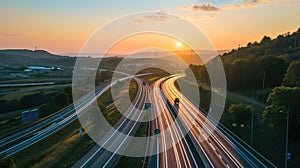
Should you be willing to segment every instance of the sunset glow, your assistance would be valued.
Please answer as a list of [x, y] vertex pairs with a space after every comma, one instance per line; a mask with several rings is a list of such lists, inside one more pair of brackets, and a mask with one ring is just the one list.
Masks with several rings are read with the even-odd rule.
[[182, 47], [182, 43], [178, 41], [176, 44], [177, 49], [178, 48], [181, 48]]
[[[248, 42], [260, 41], [264, 35], [268, 35], [273, 38], [280, 34], [297, 30], [300, 17], [299, 6], [300, 8], [300, 1], [296, 0], [280, 0], [258, 1], [250, 3], [250, 1], [240, 1], [226, 0], [218, 1], [214, 0], [209, 2], [210, 6], [206, 5], [208, 1], [162, 1], [164, 2], [136, 1], [124, 4], [122, 0], [118, 2], [125, 5], [122, 11], [110, 1], [100, 1], [89, 3], [82, 1], [75, 3], [68, 1], [54, 1], [41, 3], [31, 0], [25, 2], [20, 1], [6, 1], [1, 3], [0, 10], [0, 49], [19, 48], [33, 49], [36, 46], [41, 49], [48, 50], [55, 53], [78, 53], [84, 44], [95, 31], [112, 20], [125, 15], [139, 11], [160, 11], [173, 13], [191, 22], [206, 34], [216, 49], [227, 50], [238, 47], [237, 45], [246, 46]], [[134, 44], [140, 45], [147, 43], [147, 39], [144, 38]], [[176, 44], [175, 48], [181, 48], [181, 45]], [[136, 48], [132, 46], [127, 46], [130, 48]], [[126, 25], [121, 29], [126, 29]]]

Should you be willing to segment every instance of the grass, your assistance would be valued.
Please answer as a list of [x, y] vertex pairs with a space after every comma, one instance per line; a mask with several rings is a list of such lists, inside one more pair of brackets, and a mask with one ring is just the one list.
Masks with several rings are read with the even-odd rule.
[[[285, 135], [285, 130], [278, 129], [270, 127], [267, 123], [263, 122], [262, 113], [266, 105], [266, 103], [255, 100], [253, 105], [254, 111], [254, 123], [253, 144], [253, 148], [255, 149], [273, 163], [279, 167], [283, 167], [284, 159]], [[221, 118], [220, 123], [226, 126], [229, 130], [248, 144], [250, 144], [251, 138], [251, 133], [250, 124], [246, 124], [244, 128], [238, 127], [232, 127], [233, 119], [232, 114], [228, 113], [228, 109], [231, 104], [237, 104], [242, 103], [246, 105], [252, 105], [252, 99], [251, 95], [253, 95], [254, 91], [238, 91], [237, 93], [228, 91], [226, 97], [226, 102], [224, 111]], [[208, 90], [211, 88], [203, 85], [198, 86]], [[295, 150], [296, 146], [289, 148]], [[244, 95], [240, 95], [241, 92]]]
[[138, 88], [138, 85], [135, 80], [131, 80], [129, 86], [129, 97], [131, 101], [132, 102], [133, 102], [136, 96]]
[[[33, 123], [33, 122], [37, 122], [50, 115], [62, 108], [62, 107], [56, 104], [52, 103], [47, 103], [33, 108], [29, 108], [25, 110], [38, 108], [39, 110], [39, 118], [38, 120], [27, 123], [22, 123], [22, 119], [21, 115], [24, 110], [18, 110], [13, 112], [9, 112], [6, 116], [2, 116], [4, 114], [1, 114], [2, 117], [0, 124], [0, 137], [4, 137], [3, 136], [29, 125]], [[7, 115], [9, 114], [13, 113], [12, 114], [14, 115]]]
[[7, 83], [11, 84], [24, 83], [28, 83], [43, 82], [47, 82], [52, 81], [58, 83], [71, 83], [72, 78], [72, 74], [68, 75], [65, 75], [67, 76], [61, 75], [61, 77], [57, 76], [58, 75], [52, 76], [48, 76], [42, 77], [42, 76], [26, 78], [18, 79], [8, 79], [1, 81], [0, 80], [0, 84], [7, 84]]
[[[106, 119], [110, 125], [114, 125], [122, 116], [122, 114], [118, 112], [115, 106], [112, 101], [111, 93], [111, 89], [107, 90], [102, 96], [97, 99], [98, 105], [103, 115]], [[113, 103], [109, 103], [106, 106], [107, 102], [111, 102]]]
[[[60, 130], [52, 135], [24, 150], [0, 162], [0, 167], [5, 167], [9, 165], [19, 167], [32, 167], [36, 168], [45, 167], [69, 167], [72, 165], [91, 149], [96, 143], [87, 136], [89, 135], [83, 134], [81, 137], [78, 133], [79, 129], [82, 129], [78, 119], [64, 128]], [[118, 112], [113, 102], [106, 104], [106, 102], [112, 102], [111, 93], [111, 89], [102, 95], [98, 100], [99, 107], [110, 124], [114, 125], [122, 116], [122, 114]], [[131, 82], [130, 87], [130, 98], [133, 99], [137, 93], [137, 85], [135, 82]], [[142, 133], [145, 128], [146, 130], [148, 125], [142, 124], [139, 135], [144, 136], [147, 134]], [[52, 106], [51, 104], [47, 104], [42, 107], [47, 109], [47, 108]], [[45, 112], [44, 115], [47, 115], [51, 112]], [[125, 94], [129, 94], [125, 92], [120, 95]]]
[[[14, 160], [17, 167], [30, 167], [34, 166], [39, 167], [38, 165], [48, 165], [48, 166], [55, 163], [61, 159], [58, 159], [62, 156], [62, 152], [64, 152], [72, 148], [72, 144], [77, 142], [77, 140], [75, 140], [81, 138], [75, 135], [79, 134], [78, 133], [78, 131], [81, 127], [78, 121], [76, 120], [64, 128], [55, 133], [50, 136], [26, 149], [23, 150], [11, 157], [9, 158], [13, 160]], [[57, 158], [55, 156], [61, 156]], [[55, 158], [54, 160], [50, 158]], [[40, 166], [43, 167], [45, 166]]]
[[135, 137], [147, 137], [148, 136], [149, 122], [142, 122], [140, 125], [140, 126], [137, 131]]
[[[274, 128], [264, 122], [262, 117], [262, 113], [265, 107], [265, 103], [261, 102], [253, 104], [254, 112], [254, 124], [253, 141], [253, 145], [252, 147], [264, 156], [278, 167], [284, 167], [284, 155], [285, 139], [285, 133], [284, 135], [285, 130]], [[244, 127], [246, 128], [234, 127], [232, 125], [232, 115], [227, 111], [230, 104], [235, 103], [242, 103], [246, 105], [251, 105], [251, 97], [241, 96], [233, 92], [228, 92], [226, 102], [226, 107], [222, 117], [221, 122], [231, 131], [240, 138], [250, 145], [251, 141], [251, 129], [249, 124]], [[248, 91], [238, 91], [245, 93]]]
[[[27, 87], [23, 87], [16, 89], [17, 88], [11, 89], [17, 92], [13, 93], [12, 93], [0, 96], [1, 99], [4, 99], [8, 101], [14, 100], [18, 100], [22, 97], [26, 95], [28, 95], [38, 93], [43, 92], [47, 95], [48, 94], [52, 94], [52, 93], [60, 90], [70, 85], [53, 85], [49, 86], [37, 86]], [[6, 88], [9, 90], [12, 90], [10, 89]]]
[[[269, 160], [273, 163], [279, 167], [283, 167], [283, 162], [284, 156], [281, 154], [284, 153], [284, 145], [285, 147], [284, 139], [284, 135], [282, 131], [271, 127], [263, 121], [262, 117], [262, 113], [264, 109], [264, 106], [260, 104], [253, 105], [254, 109], [254, 124], [253, 141], [253, 145], [252, 147]], [[251, 98], [244, 99], [240, 99], [233, 94], [228, 94], [226, 101], [226, 106], [224, 112], [220, 121], [231, 131], [237, 136], [250, 145], [251, 141], [251, 131], [250, 124], [245, 124], [245, 128], [237, 127], [232, 127], [233, 119], [232, 115], [227, 111], [230, 104], [242, 103], [248, 105], [252, 105], [248, 102], [251, 102]]]
[[120, 158], [118, 163], [116, 164], [115, 168], [141, 168], [143, 166], [144, 158], [145, 157], [128, 157], [124, 156]]
[[139, 77], [142, 79], [150, 84], [151, 84], [157, 80], [163, 77], [170, 75], [169, 73], [161, 69], [157, 68], [148, 68], [144, 69], [142, 71], [138, 72], [138, 74], [147, 73], [151, 72], [152, 74], [147, 75]]
[[[147, 165], [147, 158], [145, 161], [145, 157], [134, 157], [122, 156], [119, 160], [115, 167], [118, 168], [140, 168], [144, 165]], [[146, 137], [148, 136], [149, 122], [142, 122], [139, 127], [135, 135], [135, 137]], [[135, 145], [132, 143], [128, 146], [131, 147]]]
[[[143, 165], [147, 165], [148, 159], [145, 159], [145, 157], [132, 157], [122, 156], [119, 160], [115, 167], [118, 168], [139, 168], [143, 166]], [[150, 127], [149, 122], [142, 122], [139, 127], [135, 135], [135, 137], [148, 137], [149, 125]], [[129, 148], [134, 146], [133, 142], [132, 144], [131, 142], [129, 145]]]
[[23, 127], [20, 115], [19, 117], [13, 117], [9, 119], [2, 121], [1, 120], [0, 127], [0, 137], [3, 137], [5, 135], [9, 134], [9, 133], [19, 129]]
[[[120, 110], [116, 108], [116, 104], [121, 105], [122, 107], [122, 109], [128, 109], [130, 106], [124, 98], [126, 94], [130, 94], [129, 95], [130, 100], [133, 100], [135, 97], [137, 93], [138, 87], [137, 83], [133, 80], [132, 80], [129, 85], [129, 93], [126, 91], [126, 87], [121, 85], [122, 84], [117, 84], [116, 88], [115, 93], [118, 93], [116, 99], [118, 100], [113, 101], [111, 88], [110, 89], [104, 93], [101, 97], [99, 97], [97, 101], [102, 113], [106, 119], [110, 124], [110, 125], [114, 125], [120, 120], [123, 115], [117, 110]], [[107, 102], [109, 102], [109, 105], [107, 105]]]

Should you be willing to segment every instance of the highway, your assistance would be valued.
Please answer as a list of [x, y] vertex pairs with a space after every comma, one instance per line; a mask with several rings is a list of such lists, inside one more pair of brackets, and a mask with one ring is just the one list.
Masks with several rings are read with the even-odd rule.
[[[30, 136], [35, 132], [41, 128], [48, 126], [53, 123], [58, 122], [71, 115], [75, 111], [74, 106], [74, 104], [72, 104], [60, 110], [54, 114], [42, 120], [41, 121], [17, 131], [17, 132], [12, 133], [1, 139], [0, 140], [0, 146], [1, 148], [9, 144], [11, 144], [18, 141], [23, 138], [29, 137]], [[92, 92], [88, 94], [75, 102], [78, 103], [78, 106], [82, 107], [85, 103], [91, 100], [92, 96]], [[95, 94], [97, 94], [109, 85], [110, 84], [105, 84], [96, 89]]]
[[152, 91], [152, 96], [151, 96], [153, 107], [153, 112], [156, 118], [155, 122], [152, 122], [152, 129], [159, 129], [161, 132], [158, 137], [154, 140], [153, 148], [159, 148], [155, 151], [159, 151], [159, 154], [151, 157], [149, 167], [163, 167], [167, 168], [178, 167], [203, 167], [200, 157], [195, 150], [190, 138], [185, 136], [179, 123], [175, 123], [174, 121], [176, 117], [172, 111], [165, 103], [166, 103], [161, 93], [160, 85], [164, 79], [161, 79], [153, 84]]
[[156, 87], [161, 87], [161, 96], [165, 98], [169, 103], [173, 103], [175, 98], [179, 98], [180, 102], [177, 110], [175, 107], [175, 109], [181, 122], [186, 128], [190, 128], [188, 135], [191, 139], [193, 144], [196, 149], [198, 154], [202, 157], [202, 161], [205, 167], [268, 167], [244, 147], [222, 129], [218, 125], [214, 131], [214, 124], [216, 125], [214, 120], [206, 116], [204, 112], [199, 110], [194, 104], [178, 91], [174, 84], [177, 79], [184, 76], [178, 76], [170, 78], [167, 80], [161, 80], [157, 82]]
[[[91, 104], [96, 101], [99, 96], [100, 96], [113, 85], [114, 85], [118, 82], [125, 80], [134, 78], [136, 75], [131, 75], [112, 82], [104, 85], [98, 88], [94, 91], [90, 92], [83, 97], [76, 101], [71, 105], [63, 109], [51, 116], [42, 121], [8, 136], [0, 140], [1, 147], [5, 149], [0, 150], [0, 155], [5, 157], [0, 158], [3, 159], [12, 155], [36, 143], [58, 131], [75, 120], [78, 116], [76, 115], [82, 115], [81, 111], [83, 111]], [[75, 102], [76, 104], [77, 112], [74, 107], [74, 106]]]
[[[205, 112], [200, 110], [176, 88], [175, 81], [184, 76], [182, 75], [173, 75], [168, 78], [161, 78], [154, 83], [151, 88], [140, 80], [135, 78], [136, 76], [132, 75], [104, 85], [89, 93], [75, 102], [77, 106], [77, 112], [73, 104], [50, 116], [42, 121], [8, 136], [0, 140], [1, 148], [0, 155], [4, 156], [2, 159], [10, 156], [38, 142], [56, 132], [72, 122], [84, 113], [85, 109], [113, 85], [125, 80], [134, 78], [139, 84], [137, 96], [133, 102], [135, 108], [131, 108], [127, 110], [122, 118], [114, 126], [115, 129], [111, 129], [102, 136], [100, 141], [102, 145], [96, 145], [84, 156], [73, 165], [74, 168], [93, 167], [113, 167], [131, 142], [130, 136], [134, 136], [140, 125], [139, 119], [144, 117], [145, 113], [143, 113], [145, 102], [149, 101], [149, 94], [152, 103], [151, 114], [155, 119], [150, 122], [151, 135], [154, 135], [154, 130], [159, 129], [160, 133], [150, 140], [149, 149], [158, 153], [149, 158], [148, 167], [160, 167], [169, 168], [178, 167], [182, 168], [189, 167], [225, 167], [229, 168], [234, 167], [269, 167], [259, 159], [242, 145], [222, 128], [218, 125], [214, 119], [207, 117]], [[175, 98], [179, 98], [179, 105], [174, 105], [173, 103]], [[110, 151], [105, 148], [110, 146]]]
[[[117, 129], [111, 129], [103, 136], [99, 142], [101, 142], [102, 146], [98, 145], [98, 144], [93, 147], [89, 152], [76, 163], [72, 166], [75, 168], [92, 167], [113, 167], [117, 162], [120, 157], [120, 153], [124, 152], [131, 141], [130, 136], [134, 136], [139, 127], [140, 123], [138, 120], [144, 116], [144, 106], [148, 93], [150, 89], [147, 85], [142, 85], [142, 81], [136, 79], [139, 85], [138, 93], [133, 103], [135, 108], [130, 108], [123, 114], [128, 117], [122, 117], [113, 127]], [[111, 147], [109, 151], [105, 147], [105, 146]], [[118, 133], [122, 132], [123, 134]]]

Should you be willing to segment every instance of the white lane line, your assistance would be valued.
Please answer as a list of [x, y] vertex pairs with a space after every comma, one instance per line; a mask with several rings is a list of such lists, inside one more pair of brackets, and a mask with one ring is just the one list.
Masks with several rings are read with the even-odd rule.
[[[214, 139], [223, 149], [225, 153], [227, 153], [230, 158], [231, 156], [231, 160], [237, 164], [242, 167], [242, 166], [239, 162], [228, 150], [220, 141], [220, 140], [215, 137], [215, 135], [211, 134]], [[183, 104], [185, 104], [190, 105], [193, 110], [187, 110], [190, 112], [192, 111], [192, 113], [195, 113], [194, 111], [195, 108], [193, 106], [192, 107], [188, 101], [183, 98], [182, 97], [184, 96], [178, 95], [180, 98], [181, 96], [181, 101], [183, 102], [187, 102]], [[171, 89], [171, 92], [175, 95], [176, 95], [175, 91], [171, 88], [174, 88], [170, 86], [171, 85], [170, 83], [172, 82], [169, 82], [169, 89], [168, 88], [169, 92]], [[210, 122], [205, 122], [210, 126], [213, 124]], [[186, 105], [185, 108], [187, 108]], [[207, 127], [207, 125], [204, 126]], [[194, 115], [196, 114], [192, 114]], [[210, 121], [209, 119], [208, 121]]]
[[209, 144], [214, 151], [216, 151], [216, 148], [211, 144], [213, 143], [209, 143]]
[[214, 166], [212, 162], [206, 153], [206, 152], [203, 148], [199, 141], [197, 139], [194, 134], [191, 134], [196, 141], [196, 142], [200, 148], [200, 149], [209, 163], [211, 166], [211, 167], [215, 167]]
[[[118, 133], [118, 129], [119, 130], [121, 126], [123, 126], [126, 120], [125, 118], [124, 120], [114, 131], [102, 145], [103, 146], [99, 146], [101, 147], [95, 151], [97, 152], [94, 152], [92, 156], [83, 163], [80, 167], [81, 168], [82, 168], [96, 155], [103, 147], [113, 136], [117, 131]], [[132, 108], [129, 113], [128, 116], [131, 115], [131, 114], [134, 110], [134, 108]], [[137, 101], [134, 106], [136, 106], [138, 102], [139, 101]], [[140, 97], [141, 93], [141, 91], [139, 94]]]
[[[121, 143], [113, 154], [114, 155], [110, 155], [112, 156], [108, 159], [103, 167], [106, 167], [112, 159], [120, 149], [123, 145], [129, 136], [131, 132], [132, 132], [138, 122], [136, 121], [139, 121], [140, 118], [143, 113], [140, 112], [137, 119], [135, 120], [134, 124], [126, 135], [124, 139], [123, 139]], [[139, 96], [140, 98], [140, 95]]]
[[[186, 159], [187, 160], [189, 165], [188, 167], [192, 167], [191, 166], [191, 164], [187, 154], [187, 152], [182, 141], [181, 140], [180, 135], [181, 133], [182, 137], [183, 137], [183, 134], [181, 128], [180, 130], [179, 127], [178, 123], [175, 122], [175, 124], [176, 128], [173, 127], [173, 128], [175, 132], [175, 134], [180, 146], [181, 153], [183, 153], [182, 151], [184, 151], [184, 155], [182, 156], [186, 158], [184, 161], [184, 162], [186, 166], [184, 167], [187, 167]], [[184, 141], [188, 149], [190, 154], [191, 154], [192, 159], [196, 166], [197, 168], [198, 166], [193, 155], [189, 146], [186, 140], [185, 139], [185, 138], [182, 138]], [[170, 112], [167, 114], [172, 115], [169, 117], [173, 118], [174, 116], [170, 111], [169, 107], [164, 107]], [[167, 124], [171, 126], [169, 123]], [[179, 134], [178, 129], [180, 132]], [[162, 104], [161, 105], [162, 107]]]

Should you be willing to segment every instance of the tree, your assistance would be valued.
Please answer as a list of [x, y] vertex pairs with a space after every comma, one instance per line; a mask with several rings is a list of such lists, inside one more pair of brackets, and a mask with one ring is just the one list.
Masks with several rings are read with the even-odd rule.
[[72, 94], [72, 88], [73, 87], [69, 86], [67, 87], [62, 91], [64, 92], [68, 95], [70, 100], [72, 100], [73, 99]]
[[251, 115], [251, 106], [247, 106], [240, 103], [241, 104], [231, 104], [228, 110], [233, 116], [234, 123], [235, 122], [241, 124], [246, 124], [250, 123]]
[[296, 137], [300, 138], [300, 133], [299, 135], [300, 127], [300, 88], [298, 87], [289, 87], [281, 86], [279, 87], [275, 87], [269, 95], [267, 101], [269, 104], [265, 109], [263, 112], [263, 119], [269, 123], [271, 127], [284, 127], [286, 119], [283, 114], [279, 113], [281, 111], [289, 112], [289, 120], [290, 122], [289, 129], [294, 137]]
[[281, 84], [287, 69], [289, 65], [289, 60], [288, 62], [287, 56], [283, 55], [284, 56], [265, 56], [257, 60], [259, 64], [258, 65], [259, 72], [261, 72], [261, 76], [260, 81], [262, 81], [263, 74], [265, 71], [265, 85], [266, 87], [270, 87], [272, 88], [276, 86], [280, 86]]
[[47, 98], [43, 92], [39, 93], [38, 93], [27, 95], [26, 95], [20, 98], [19, 102], [20, 106], [20, 108], [26, 108], [36, 106], [38, 106], [47, 102]]
[[[0, 161], [0, 167], [4, 167], [3, 168], [5, 167], [10, 168], [17, 168], [17, 165], [14, 157], [11, 157], [1, 160]], [[0, 156], [1, 159], [2, 159], [3, 156]]]
[[283, 80], [283, 85], [285, 86], [289, 86], [293, 87], [297, 86], [300, 87], [300, 61], [295, 61], [293, 62], [292, 62], [288, 68]]
[[65, 93], [60, 93], [56, 95], [54, 100], [56, 104], [60, 105], [61, 106], [65, 106], [69, 104], [70, 102], [69, 96]]
[[265, 44], [270, 42], [271, 40], [271, 38], [267, 36], [264, 36], [261, 41], [261, 44]]

